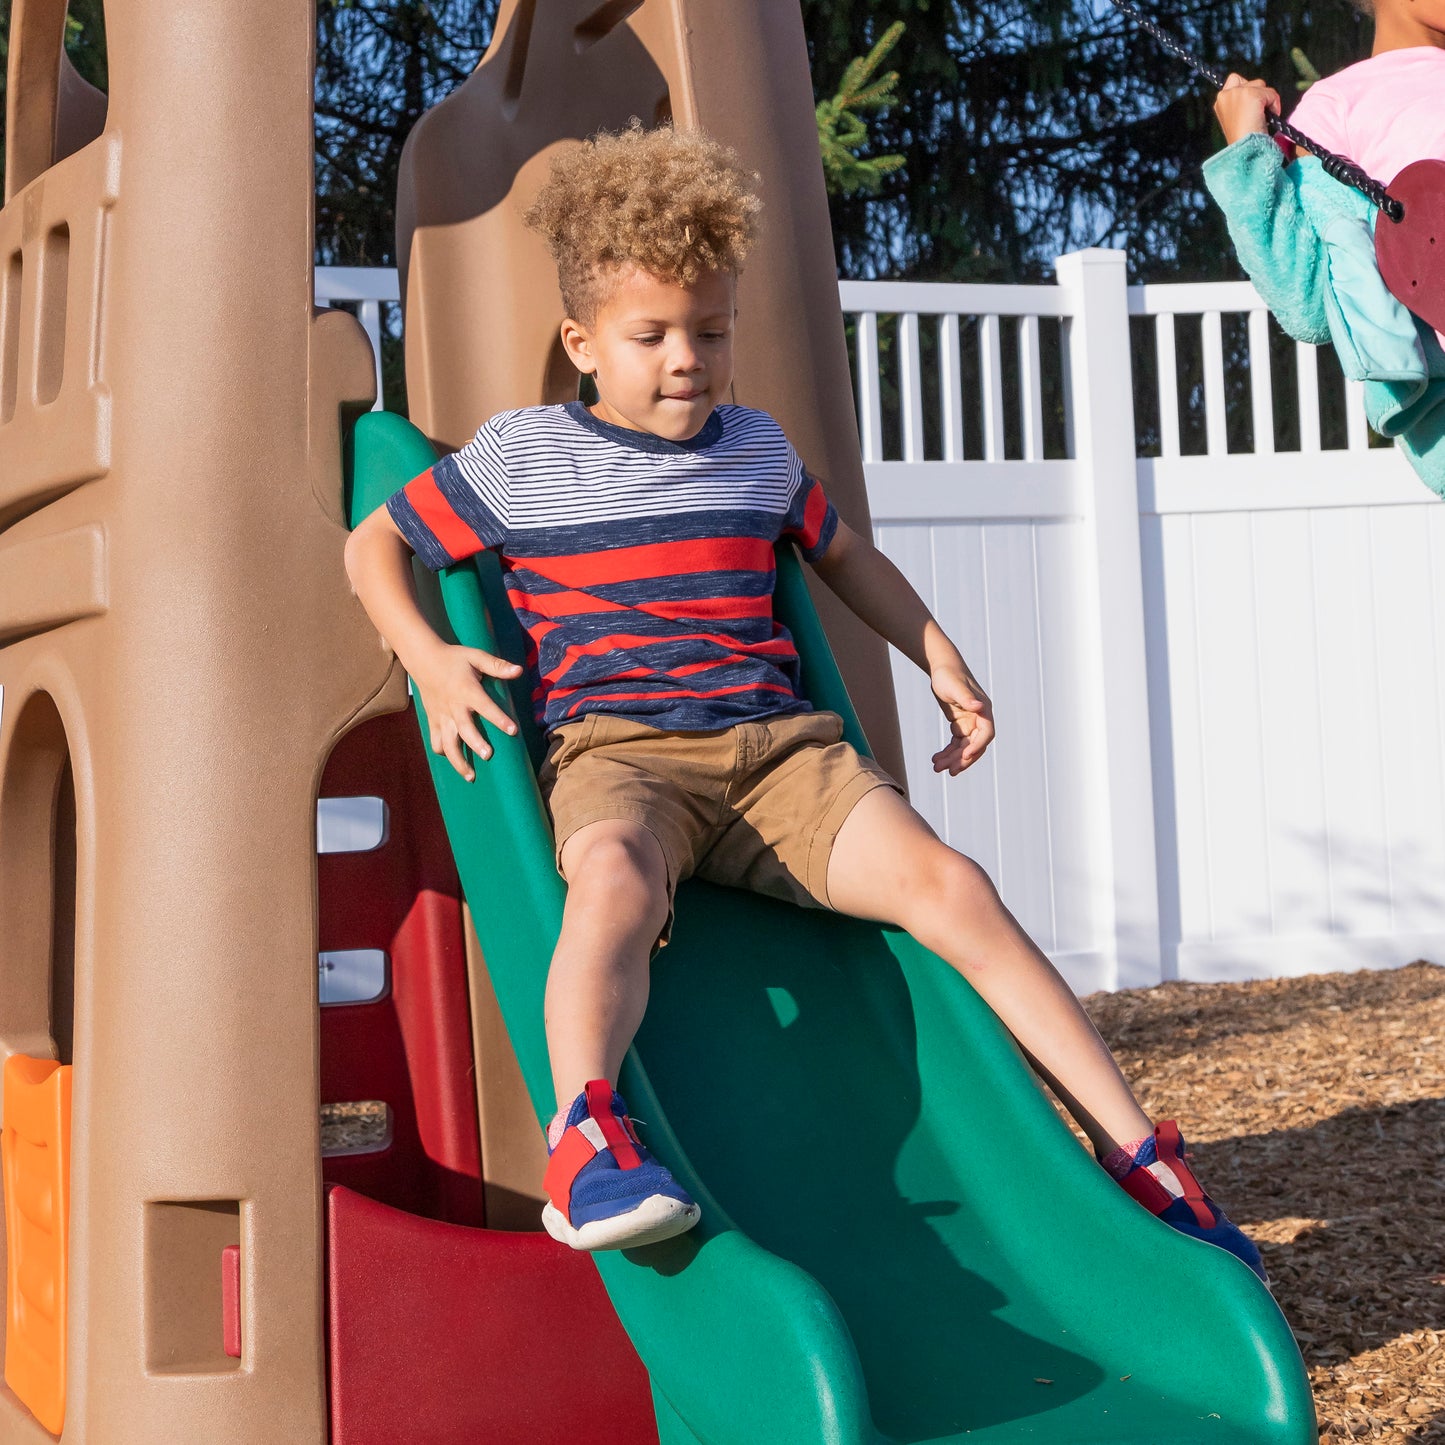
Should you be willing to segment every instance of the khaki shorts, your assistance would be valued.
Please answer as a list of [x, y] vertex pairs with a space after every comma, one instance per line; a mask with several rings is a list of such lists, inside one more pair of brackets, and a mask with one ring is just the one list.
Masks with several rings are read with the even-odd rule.
[[[827, 874], [833, 843], [845, 819], [863, 795], [880, 786], [902, 791], [886, 772], [842, 740], [843, 722], [835, 712], [791, 714], [703, 733], [670, 733], [598, 712], [554, 731], [538, 779], [553, 819], [559, 870], [562, 847], [580, 828], [602, 820], [631, 820], [657, 837], [667, 865], [669, 900], [680, 881], [694, 875], [719, 884], [744, 888], [806, 906], [828, 907]], [[660, 940], [666, 942], [672, 912]]]

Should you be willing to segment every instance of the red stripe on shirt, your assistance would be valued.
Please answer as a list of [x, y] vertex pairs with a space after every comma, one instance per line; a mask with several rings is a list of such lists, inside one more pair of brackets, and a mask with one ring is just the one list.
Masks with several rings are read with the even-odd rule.
[[598, 597], [594, 594], [570, 589], [564, 592], [535, 594], [509, 588], [507, 596], [515, 609], [531, 611], [548, 618], [566, 617], [612, 611], [640, 613], [669, 620], [692, 619], [735, 619], [772, 616], [772, 596], [744, 597], [699, 598], [680, 600], [649, 600], [623, 604]]
[[663, 675], [674, 678], [686, 677], [721, 666], [750, 660], [746, 657], [735, 652], [718, 659], [693, 663], [670, 669]]
[[822, 525], [827, 511], [827, 499], [821, 484], [814, 481], [805, 503], [802, 526], [797, 535], [799, 543], [805, 551], [810, 550], [816, 546], [820, 537]]
[[773, 600], [770, 594], [757, 597], [733, 597], [651, 601], [634, 604], [636, 610], [671, 620], [692, 618], [739, 619], [753, 617], [772, 616]]
[[547, 686], [558, 682], [576, 661], [585, 656], [594, 656], [615, 650], [684, 641], [700, 641], [739, 651], [748, 657], [767, 656], [791, 658], [796, 654], [789, 639], [775, 637], [760, 643], [745, 643], [738, 639], [719, 634], [701, 633], [687, 633], [668, 636], [647, 636], [624, 633], [616, 633], [594, 639], [584, 644], [575, 644], [568, 647], [559, 663], [541, 678], [542, 685]]
[[593, 594], [572, 590], [556, 593], [533, 594], [508, 587], [508, 597], [514, 609], [527, 610], [549, 618], [609, 611], [627, 611], [627, 606], [597, 597]]
[[774, 565], [772, 544], [764, 538], [742, 537], [691, 539], [552, 557], [517, 557], [514, 562], [570, 589], [609, 583], [713, 571], [745, 571], [772, 572]]
[[484, 544], [476, 534], [458, 515], [437, 486], [432, 473], [429, 469], [406, 485], [404, 494], [416, 513], [455, 562], [469, 557], [484, 549]]
[[590, 701], [611, 703], [638, 700], [655, 700], [661, 697], [669, 701], [686, 699], [703, 700], [750, 691], [772, 691], [782, 693], [790, 697], [796, 696], [790, 687], [777, 684], [757, 682], [708, 691], [654, 691], [626, 694], [597, 692], [581, 698], [568, 709], [567, 715], [571, 716]]

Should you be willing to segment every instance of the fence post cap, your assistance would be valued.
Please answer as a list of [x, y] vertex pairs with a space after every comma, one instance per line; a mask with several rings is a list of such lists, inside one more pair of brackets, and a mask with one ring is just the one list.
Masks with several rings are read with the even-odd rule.
[[1066, 253], [1058, 260], [1075, 260], [1087, 264], [1119, 264], [1127, 261], [1127, 251], [1116, 248], [1092, 247]]

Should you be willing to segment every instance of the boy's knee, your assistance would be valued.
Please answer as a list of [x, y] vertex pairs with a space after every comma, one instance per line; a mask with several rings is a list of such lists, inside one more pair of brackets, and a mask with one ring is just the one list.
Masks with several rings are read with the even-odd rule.
[[666, 894], [667, 870], [660, 843], [651, 832], [639, 825], [608, 822], [591, 825], [580, 830], [564, 846], [562, 857], [563, 872], [571, 891], [590, 891], [596, 888], [636, 890], [640, 894]]
[[954, 928], [998, 904], [997, 893], [986, 872], [974, 861], [940, 841], [910, 874], [903, 886], [901, 902], [909, 917], [905, 925], [914, 931], [913, 924], [925, 925], [930, 921], [946, 919]]
[[641, 825], [606, 823], [582, 829], [563, 849], [562, 864], [568, 887], [566, 906], [568, 919], [585, 928], [599, 928], [608, 935], [636, 935], [649, 943], [655, 940], [665, 926], [670, 906], [665, 859], [659, 841]]

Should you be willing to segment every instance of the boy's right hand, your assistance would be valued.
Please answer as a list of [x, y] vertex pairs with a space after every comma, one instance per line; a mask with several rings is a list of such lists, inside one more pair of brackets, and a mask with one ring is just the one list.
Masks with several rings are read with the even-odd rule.
[[516, 736], [519, 728], [487, 691], [481, 680], [484, 675], [510, 681], [521, 673], [520, 666], [476, 648], [443, 644], [409, 669], [414, 684], [421, 697], [430, 728], [430, 745], [433, 753], [446, 756], [458, 773], [470, 783], [476, 776], [463, 751], [463, 743], [480, 759], [486, 762], [493, 753], [472, 715], [479, 715], [510, 736]]
[[1239, 74], [1231, 73], [1216, 100], [1214, 109], [1227, 144], [1231, 145], [1249, 133], [1269, 133], [1266, 117], [1270, 112], [1278, 116], [1281, 110], [1280, 96], [1262, 80], [1247, 80]]

